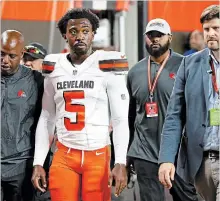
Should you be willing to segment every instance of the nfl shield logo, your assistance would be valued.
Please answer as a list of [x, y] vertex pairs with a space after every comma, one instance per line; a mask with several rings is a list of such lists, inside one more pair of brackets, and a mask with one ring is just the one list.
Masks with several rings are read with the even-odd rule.
[[126, 95], [125, 94], [121, 94], [121, 99], [124, 100], [126, 99]]
[[73, 70], [73, 75], [76, 75], [77, 74], [77, 70]]

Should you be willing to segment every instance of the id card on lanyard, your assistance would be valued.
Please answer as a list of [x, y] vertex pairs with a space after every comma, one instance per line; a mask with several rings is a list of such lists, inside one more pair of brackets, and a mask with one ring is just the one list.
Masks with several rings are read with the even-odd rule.
[[169, 58], [170, 54], [168, 54], [168, 55], [164, 60], [159, 69], [152, 83], [151, 80], [151, 76], [150, 61], [150, 57], [149, 55], [148, 62], [147, 70], [148, 76], [147, 74], [148, 78], [149, 98], [150, 102], [145, 103], [145, 109], [147, 118], [148, 117], [157, 117], [158, 115], [158, 106], [156, 102], [153, 102], [154, 95], [154, 91], [160, 75], [167, 62]]
[[[210, 113], [210, 125], [213, 126], [219, 126], [220, 124], [220, 96], [219, 87], [217, 81], [217, 76], [215, 71], [214, 64], [213, 60], [211, 58], [210, 64], [212, 72], [212, 83], [214, 91], [217, 93], [217, 99], [214, 104], [214, 107], [209, 111]], [[218, 79], [220, 79], [219, 77]]]

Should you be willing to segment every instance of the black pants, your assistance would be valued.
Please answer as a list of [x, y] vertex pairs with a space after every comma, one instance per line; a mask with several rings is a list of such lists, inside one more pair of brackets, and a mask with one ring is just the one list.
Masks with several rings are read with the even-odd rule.
[[35, 191], [31, 182], [31, 173], [28, 173], [28, 175], [27, 172], [25, 174], [21, 174], [10, 178], [6, 180], [1, 180], [1, 201], [50, 201], [50, 195], [49, 191], [47, 191], [44, 193], [38, 192], [40, 191]]
[[31, 182], [31, 176], [32, 172], [27, 172], [29, 173], [24, 173], [11, 177], [7, 179], [1, 180], [1, 200], [4, 201], [31, 201], [33, 200], [34, 190], [33, 186]]
[[[139, 184], [141, 201], [165, 201], [165, 196], [164, 189], [163, 185], [159, 182], [158, 175], [159, 165], [148, 161], [135, 158], [134, 159], [134, 164], [137, 175], [138, 182]], [[174, 201], [196, 201], [198, 200], [197, 196], [196, 191], [193, 185], [186, 183], [177, 175], [175, 175], [175, 179], [173, 185], [173, 186], [170, 191]]]
[[51, 201], [50, 194], [49, 190], [48, 190], [44, 193], [42, 193], [38, 191], [36, 191], [34, 197], [33, 201]]
[[[27, 166], [24, 173], [11, 177], [1, 179], [1, 201], [50, 201], [50, 194], [48, 189], [45, 193], [43, 193], [35, 190], [31, 181], [33, 166], [32, 167], [33, 161], [31, 161], [33, 160], [27, 161]], [[51, 150], [50, 150], [45, 161], [44, 168], [46, 172], [48, 178], [49, 167], [50, 167], [53, 155], [53, 151]]]

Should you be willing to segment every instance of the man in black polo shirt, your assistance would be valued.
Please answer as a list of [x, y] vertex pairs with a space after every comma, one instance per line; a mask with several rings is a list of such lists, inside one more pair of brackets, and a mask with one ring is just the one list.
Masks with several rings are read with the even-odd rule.
[[[162, 19], [154, 19], [147, 24], [145, 35], [146, 48], [150, 56], [148, 56], [136, 64], [128, 73], [128, 81], [127, 85], [130, 96], [129, 119], [130, 135], [130, 143], [128, 155], [132, 160], [136, 171], [140, 190], [141, 201], [165, 201], [164, 189], [158, 178], [158, 158], [160, 146], [161, 133], [168, 103], [172, 90], [176, 74], [182, 61], [183, 57], [169, 49], [172, 38], [170, 27], [166, 21]], [[182, 179], [176, 175], [177, 179], [171, 192], [174, 201], [186, 201], [197, 200], [197, 196], [194, 188], [192, 185], [184, 183]]]

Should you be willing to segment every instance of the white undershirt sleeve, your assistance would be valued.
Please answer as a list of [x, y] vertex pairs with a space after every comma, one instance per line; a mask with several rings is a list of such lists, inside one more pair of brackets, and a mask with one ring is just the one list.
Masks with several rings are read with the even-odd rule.
[[45, 160], [50, 147], [50, 144], [53, 138], [55, 130], [56, 109], [55, 103], [54, 100], [55, 91], [53, 86], [50, 80], [50, 78], [46, 77], [44, 81], [44, 92], [42, 102], [42, 109], [40, 117], [38, 123], [36, 131], [35, 140], [35, 148], [34, 161], [33, 165], [39, 165], [43, 166]]
[[115, 164], [118, 163], [127, 165], [126, 164], [126, 159], [127, 151], [129, 140], [128, 116], [129, 98], [129, 97], [126, 85], [125, 76], [124, 74], [118, 74], [111, 72], [108, 77], [107, 82], [107, 92], [110, 106], [111, 118], [112, 125], [113, 129], [113, 141], [115, 153]]

